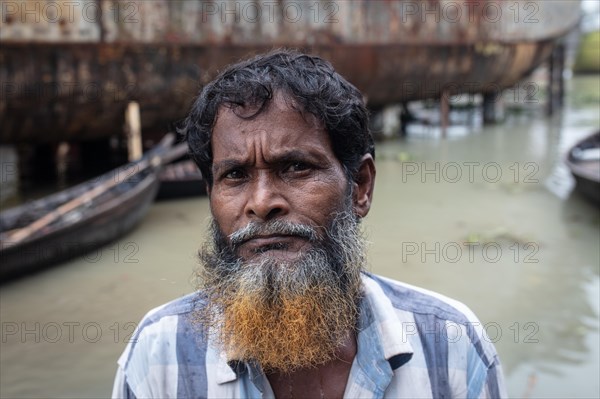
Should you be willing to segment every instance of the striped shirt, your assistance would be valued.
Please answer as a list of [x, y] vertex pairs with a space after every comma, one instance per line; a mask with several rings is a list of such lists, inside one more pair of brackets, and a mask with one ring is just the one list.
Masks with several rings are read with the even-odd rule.
[[[478, 319], [465, 305], [435, 293], [371, 274], [363, 274], [363, 289], [357, 338], [357, 349], [344, 394], [345, 398], [486, 398], [506, 397], [503, 375], [497, 354]], [[194, 310], [201, 305], [198, 294], [191, 294], [155, 309], [145, 316], [118, 362], [118, 367], [112, 397], [135, 398], [274, 398], [273, 392], [258, 364], [228, 361], [223, 353], [211, 343], [193, 321]]]

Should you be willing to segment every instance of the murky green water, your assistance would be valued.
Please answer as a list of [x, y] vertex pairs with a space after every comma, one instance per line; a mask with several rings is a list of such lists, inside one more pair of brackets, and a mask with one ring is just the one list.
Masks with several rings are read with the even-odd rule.
[[[439, 140], [437, 130], [417, 127], [408, 141], [387, 143], [379, 147], [377, 183], [373, 208], [364, 225], [370, 241], [370, 271], [447, 294], [468, 304], [480, 317], [502, 358], [511, 397], [600, 397], [599, 381], [600, 212], [571, 191], [573, 182], [561, 160], [568, 146], [600, 127], [600, 77], [588, 77], [571, 80], [569, 103], [563, 114], [550, 120], [528, 114], [514, 115], [504, 124], [493, 128], [453, 127], [447, 140]], [[110, 392], [116, 361], [137, 321], [152, 307], [192, 291], [190, 280], [195, 263], [195, 251], [203, 239], [209, 213], [207, 199], [195, 199], [155, 204], [137, 231], [97, 252], [1, 288], [0, 303], [2, 338], [0, 345], [1, 397], [106, 397]]]

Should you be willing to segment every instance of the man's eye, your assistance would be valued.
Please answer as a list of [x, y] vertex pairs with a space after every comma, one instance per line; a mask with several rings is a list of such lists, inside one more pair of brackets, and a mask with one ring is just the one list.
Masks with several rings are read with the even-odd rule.
[[310, 169], [310, 165], [306, 163], [302, 162], [293, 162], [287, 167], [285, 171], [288, 172], [298, 172], [305, 171], [309, 169]]
[[240, 170], [232, 170], [224, 174], [224, 178], [229, 179], [240, 179], [244, 177], [244, 173]]

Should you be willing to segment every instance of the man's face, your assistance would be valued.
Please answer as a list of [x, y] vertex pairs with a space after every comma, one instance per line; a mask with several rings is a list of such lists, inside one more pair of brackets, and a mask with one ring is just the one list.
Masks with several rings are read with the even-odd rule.
[[[212, 138], [213, 164], [213, 185], [210, 191], [210, 200], [213, 216], [223, 234], [228, 236], [253, 222], [261, 223], [275, 220], [279, 220], [313, 226], [323, 233], [322, 228], [328, 225], [348, 194], [348, 183], [341, 164], [334, 155], [328, 136], [323, 126], [311, 114], [302, 114], [289, 106], [281, 95], [277, 95], [263, 112], [251, 119], [240, 118], [231, 108], [223, 107], [219, 110]], [[238, 253], [243, 259], [251, 260], [268, 255], [270, 259], [291, 260], [310, 245], [308, 238], [298, 235], [266, 234], [239, 242]]]
[[325, 130], [312, 116], [300, 113], [288, 105], [283, 97], [278, 94], [265, 110], [252, 119], [243, 119], [235, 114], [251, 113], [256, 110], [220, 108], [213, 132], [213, 184], [209, 193], [214, 222], [211, 227], [212, 238], [200, 251], [199, 290], [207, 300], [198, 313], [200, 323], [216, 333], [215, 338], [230, 359], [255, 360], [265, 369], [289, 372], [297, 368], [319, 365], [336, 358], [337, 351], [356, 326], [361, 285], [360, 273], [365, 263], [364, 243], [359, 230], [359, 218], [365, 216], [369, 209], [375, 171], [371, 156], [365, 155], [355, 182], [349, 183], [341, 165], [335, 156]]

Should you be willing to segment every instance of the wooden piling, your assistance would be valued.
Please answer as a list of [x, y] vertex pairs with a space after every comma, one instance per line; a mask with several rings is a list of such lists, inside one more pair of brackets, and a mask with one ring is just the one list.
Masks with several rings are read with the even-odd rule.
[[448, 89], [443, 89], [441, 97], [441, 134], [443, 138], [447, 138], [447, 130], [449, 123], [449, 97], [450, 95]]
[[495, 106], [494, 102], [496, 97], [494, 93], [484, 93], [483, 96], [482, 106], [483, 108], [483, 121], [484, 125], [493, 124], [497, 122], [497, 118]]
[[565, 66], [566, 50], [566, 46], [562, 43], [557, 47], [558, 55], [558, 70], [557, 74], [558, 78], [558, 105], [561, 109], [564, 105], [565, 89], [564, 74]]
[[554, 88], [555, 53], [555, 49], [551, 54], [548, 60], [548, 79], [546, 112], [548, 116], [552, 116], [554, 113], [554, 105], [555, 107], [554, 98], [554, 94], [555, 86]]
[[143, 151], [142, 148], [141, 125], [140, 111], [139, 104], [134, 101], [128, 103], [125, 116], [128, 153], [129, 162], [141, 159]]
[[562, 107], [564, 103], [564, 99], [565, 89], [563, 73], [564, 73], [565, 61], [565, 45], [561, 43], [556, 46], [548, 60], [548, 82], [547, 97], [546, 112], [548, 116], [553, 116], [557, 109]]

